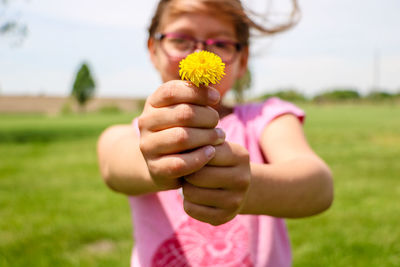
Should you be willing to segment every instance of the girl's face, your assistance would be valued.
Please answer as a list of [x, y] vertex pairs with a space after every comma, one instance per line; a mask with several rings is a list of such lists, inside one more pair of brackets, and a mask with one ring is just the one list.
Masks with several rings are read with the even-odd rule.
[[[183, 14], [177, 17], [171, 18], [166, 16], [162, 18], [159, 33], [163, 34], [168, 33], [178, 34], [199, 40], [215, 39], [225, 41], [237, 42], [236, 34], [233, 24], [220, 18], [205, 14], [189, 13], [191, 14]], [[161, 48], [161, 43], [151, 38], [148, 43], [148, 47], [151, 59], [153, 64], [159, 72], [163, 82], [176, 79], [180, 79], [179, 72], [179, 63], [180, 59], [167, 55], [166, 50]], [[236, 79], [241, 77], [245, 72], [247, 68], [248, 51], [248, 47], [243, 47], [237, 54], [233, 62], [226, 64], [225, 71], [226, 74], [223, 78], [220, 83], [212, 86], [218, 90], [222, 96], [232, 87]], [[203, 49], [200, 44], [198, 50]]]

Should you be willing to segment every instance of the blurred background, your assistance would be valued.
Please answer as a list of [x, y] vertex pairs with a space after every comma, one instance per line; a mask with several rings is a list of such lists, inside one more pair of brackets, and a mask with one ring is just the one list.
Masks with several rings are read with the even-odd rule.
[[[83, 60], [88, 62], [97, 81], [96, 96], [103, 97], [146, 97], [157, 88], [160, 81], [148, 58], [146, 49], [147, 29], [156, 1], [109, 0], [60, 0], [56, 2], [48, 0], [2, 0], [0, 17], [2, 25], [8, 21], [16, 21], [20, 29], [11, 29], [7, 34], [2, 33], [0, 41], [0, 93], [6, 95], [38, 95], [65, 96], [69, 95], [75, 74]], [[254, 39], [250, 68], [253, 78], [252, 96], [290, 87], [310, 97], [328, 89], [347, 88], [355, 89], [363, 95], [370, 93], [374, 88], [397, 94], [400, 90], [399, 78], [400, 68], [399, 1], [395, 0], [377, 1], [373, 0], [335, 1], [322, 1], [304, 0], [300, 2], [303, 17], [297, 27], [290, 31], [271, 38]], [[268, 9], [271, 14], [287, 14], [290, 9], [289, 1], [245, 0], [246, 6], [261, 13]]]
[[[145, 98], [159, 86], [160, 80], [148, 59], [146, 48], [147, 27], [157, 1], [107, 0], [0, 0], [0, 266], [127, 266], [133, 244], [130, 213], [126, 197], [112, 192], [105, 187], [99, 175], [96, 157], [96, 142], [100, 133], [111, 124], [128, 123], [141, 112]], [[306, 111], [305, 133], [312, 146], [331, 167], [335, 177], [335, 201], [330, 210], [319, 216], [298, 220], [288, 220], [295, 266], [400, 266], [400, 231], [398, 227], [400, 190], [400, 51], [400, 0], [339, 0], [333, 1], [299, 0], [302, 16], [298, 25], [290, 31], [268, 38], [253, 38], [248, 78], [238, 87], [246, 89], [242, 95], [228, 95], [228, 99], [261, 100], [274, 95], [294, 102]], [[279, 22], [290, 10], [290, 1], [243, 0], [248, 8], [273, 15]]]

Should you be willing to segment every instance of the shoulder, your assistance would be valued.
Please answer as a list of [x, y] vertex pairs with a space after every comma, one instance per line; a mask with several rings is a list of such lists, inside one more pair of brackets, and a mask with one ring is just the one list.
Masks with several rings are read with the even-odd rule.
[[239, 105], [235, 107], [234, 112], [238, 119], [244, 123], [247, 127], [251, 127], [254, 132], [258, 138], [260, 138], [263, 130], [273, 121], [277, 118], [283, 115], [290, 114], [297, 118], [299, 122], [303, 123], [305, 116], [305, 112], [301, 109], [292, 103], [273, 97], [266, 100], [262, 102], [250, 103]]
[[292, 103], [287, 101], [282, 100], [276, 97], [272, 97], [265, 100], [266, 101], [258, 102], [248, 103], [236, 106], [234, 110], [235, 114], [242, 119], [246, 120], [251, 119], [255, 119], [258, 117], [263, 117], [271, 120], [278, 116], [283, 114], [290, 113], [297, 116], [302, 122], [305, 116], [305, 112], [301, 109]]

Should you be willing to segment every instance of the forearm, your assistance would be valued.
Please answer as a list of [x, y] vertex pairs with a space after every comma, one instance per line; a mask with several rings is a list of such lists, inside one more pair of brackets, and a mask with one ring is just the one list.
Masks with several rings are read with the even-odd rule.
[[[159, 191], [158, 187], [153, 182], [150, 176], [144, 159], [139, 149], [138, 138], [132, 136], [131, 132], [121, 135], [108, 132], [115, 132], [119, 130], [109, 129], [100, 138], [98, 144], [98, 154], [100, 170], [102, 176], [105, 182], [112, 190], [128, 195], [139, 195]], [[113, 139], [113, 135], [118, 135], [118, 138]]]
[[310, 216], [321, 212], [325, 210], [331, 205], [333, 197], [333, 185], [331, 173], [328, 167], [322, 161], [313, 157], [306, 156], [285, 162], [273, 164], [251, 164], [251, 172], [252, 176], [250, 185], [245, 204], [241, 211], [242, 214], [263, 214], [278, 217], [294, 218]]

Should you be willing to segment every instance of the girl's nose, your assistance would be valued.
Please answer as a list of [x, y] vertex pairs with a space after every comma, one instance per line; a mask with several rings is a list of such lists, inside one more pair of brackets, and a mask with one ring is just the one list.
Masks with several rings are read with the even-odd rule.
[[196, 42], [195, 48], [195, 52], [199, 52], [200, 51], [205, 50], [206, 46], [204, 42], [200, 41]]

